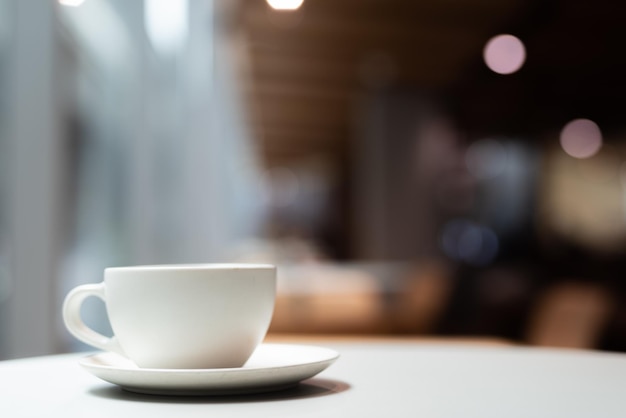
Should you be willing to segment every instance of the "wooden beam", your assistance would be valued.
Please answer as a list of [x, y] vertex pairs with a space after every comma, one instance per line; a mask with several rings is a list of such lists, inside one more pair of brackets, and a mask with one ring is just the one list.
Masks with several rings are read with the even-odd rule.
[[257, 126], [253, 128], [254, 137], [260, 137], [262, 136], [275, 141], [289, 141], [293, 138], [298, 138], [307, 142], [331, 142], [342, 139], [347, 136], [347, 131], [339, 129], [324, 129], [316, 128], [303, 129], [293, 126], [286, 126], [265, 128], [260, 126]]
[[[326, 103], [323, 107], [313, 101], [290, 101], [280, 102], [266, 101], [262, 103], [256, 103], [254, 107], [254, 112], [257, 116], [252, 118], [266, 123], [273, 122], [291, 123], [304, 122], [312, 122], [314, 127], [316, 122], [330, 121], [328, 125], [336, 127], [344, 125], [347, 120], [349, 109], [341, 103], [335, 104], [331, 102]], [[325, 125], [321, 123], [320, 127], [323, 128]]]
[[326, 155], [328, 156], [337, 155], [340, 146], [330, 147], [331, 146], [320, 147], [306, 147], [298, 146], [291, 147], [285, 146], [281, 147], [267, 146], [259, 149], [262, 156], [265, 161], [274, 162], [280, 161], [284, 164], [288, 164], [290, 162], [300, 161], [315, 156]]
[[396, 83], [425, 84], [436, 87], [457, 78], [469, 64], [479, 59], [481, 48], [465, 49], [454, 53], [438, 50], [415, 50], [413, 55], [398, 54], [394, 55], [378, 54], [372, 50], [370, 56], [365, 55], [358, 60], [342, 59], [315, 59], [315, 57], [295, 56], [278, 53], [253, 53], [251, 61], [251, 72], [255, 83], [270, 82], [275, 85], [282, 82], [307, 86], [323, 87], [329, 85], [331, 89], [356, 90], [366, 85], [363, 80], [368, 67], [376, 64], [377, 60], [383, 59], [388, 64], [392, 77], [391, 82]]
[[285, 28], [277, 26], [267, 19], [267, 13], [247, 13], [245, 25], [249, 32], [255, 34], [254, 42], [257, 36], [274, 35], [313, 39], [333, 39], [337, 42], [352, 42], [360, 44], [370, 45], [403, 42], [417, 42], [438, 43], [444, 46], [469, 41], [477, 37], [483, 38], [487, 29], [483, 26], [462, 27], [455, 25], [434, 24], [428, 21], [399, 22], [395, 20], [370, 18], [366, 19], [345, 18], [330, 14], [317, 17], [306, 15], [293, 28]]
[[293, 79], [283, 79], [275, 77], [273, 78], [262, 78], [257, 80], [250, 86], [250, 90], [246, 93], [258, 98], [262, 102], [264, 98], [299, 99], [328, 100], [346, 102], [351, 100], [354, 96], [354, 89], [342, 84], [334, 85], [327, 85], [323, 84], [313, 85], [294, 82]]

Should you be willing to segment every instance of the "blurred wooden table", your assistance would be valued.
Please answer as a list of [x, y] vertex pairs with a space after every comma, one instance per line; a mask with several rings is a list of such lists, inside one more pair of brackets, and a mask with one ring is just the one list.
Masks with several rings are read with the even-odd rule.
[[381, 344], [408, 344], [452, 346], [456, 345], [465, 346], [510, 346], [516, 343], [504, 339], [493, 337], [434, 337], [402, 335], [377, 335], [373, 334], [369, 335], [349, 334], [315, 334], [293, 333], [269, 333], [266, 337], [265, 342], [272, 343], [286, 343], [309, 344], [317, 345], [320, 344], [368, 344], [372, 343]]
[[270, 328], [271, 332], [287, 333], [342, 334], [396, 334], [401, 333], [428, 334], [446, 306], [450, 284], [448, 274], [443, 266], [426, 262], [419, 266], [399, 264], [316, 264], [279, 267], [279, 283], [273, 320]]

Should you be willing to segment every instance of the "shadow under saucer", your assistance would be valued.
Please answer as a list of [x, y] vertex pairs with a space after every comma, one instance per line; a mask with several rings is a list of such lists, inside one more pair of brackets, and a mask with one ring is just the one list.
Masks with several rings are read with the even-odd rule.
[[115, 385], [94, 386], [87, 391], [90, 395], [109, 399], [125, 401], [157, 403], [234, 403], [257, 402], [266, 402], [292, 400], [319, 397], [341, 393], [351, 389], [349, 384], [338, 380], [311, 378], [284, 390], [244, 395], [218, 395], [209, 396], [205, 395], [189, 396], [159, 395], [143, 394], [127, 391]]

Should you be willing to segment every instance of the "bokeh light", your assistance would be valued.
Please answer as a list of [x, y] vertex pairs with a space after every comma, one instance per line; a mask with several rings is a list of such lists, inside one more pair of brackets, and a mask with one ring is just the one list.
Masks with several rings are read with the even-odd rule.
[[502, 173], [507, 163], [507, 154], [505, 148], [499, 141], [492, 139], [484, 139], [472, 143], [468, 148], [465, 155], [465, 160], [468, 170], [475, 178], [483, 180], [493, 178]]
[[588, 119], [575, 119], [566, 124], [562, 130], [560, 136], [560, 143], [564, 151], [572, 157], [581, 159], [588, 158], [596, 154], [600, 149], [602, 145], [602, 134], [600, 129], [596, 123]]
[[301, 7], [304, 0], [267, 0], [267, 2], [273, 9], [278, 10], [295, 10]]
[[441, 245], [444, 252], [447, 256], [454, 260], [464, 262], [476, 266], [483, 266], [492, 262], [495, 258], [499, 249], [499, 242], [495, 233], [489, 228], [464, 219], [456, 219], [447, 223], [444, 227], [441, 234]]
[[493, 71], [499, 74], [511, 74], [519, 70], [525, 62], [526, 56], [525, 46], [519, 38], [509, 34], [502, 34], [494, 37], [489, 40], [484, 48], [483, 55], [486, 65]]

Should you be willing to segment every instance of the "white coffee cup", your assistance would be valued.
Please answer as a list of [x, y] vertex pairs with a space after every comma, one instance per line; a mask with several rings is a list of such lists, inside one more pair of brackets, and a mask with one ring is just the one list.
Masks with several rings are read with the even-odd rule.
[[[107, 268], [104, 273], [104, 281], [98, 284], [80, 285], [68, 293], [63, 306], [63, 316], [66, 327], [78, 339], [94, 347], [123, 355], [142, 368], [159, 368], [176, 369], [241, 367], [264, 338], [272, 317], [276, 288], [276, 268], [271, 265], [249, 264], [203, 264], [199, 265], [176, 265], [121, 267]], [[84, 299], [94, 295], [105, 301], [107, 313], [114, 335], [110, 338], [100, 334], [86, 326], [79, 313]]]

